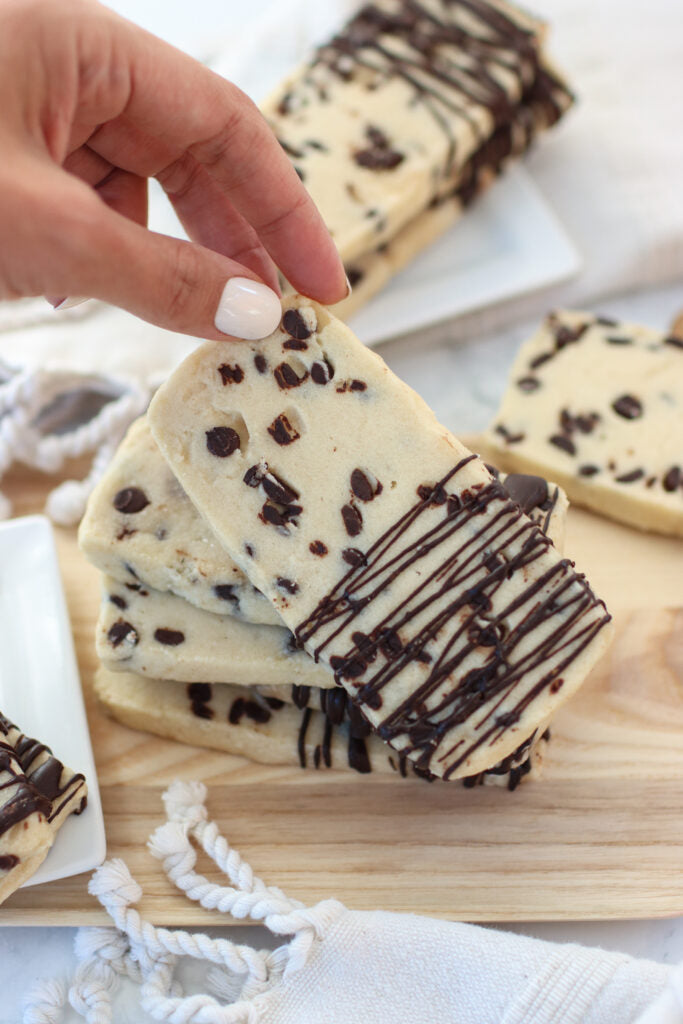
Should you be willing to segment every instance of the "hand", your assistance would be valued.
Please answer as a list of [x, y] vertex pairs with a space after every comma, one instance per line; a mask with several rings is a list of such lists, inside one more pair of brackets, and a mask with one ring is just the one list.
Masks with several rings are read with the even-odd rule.
[[[187, 56], [90, 0], [0, 0], [0, 299], [36, 295], [93, 297], [112, 303], [164, 328], [209, 338], [263, 336], [275, 328], [280, 316], [276, 264], [296, 289], [329, 305], [347, 294], [344, 271], [331, 238], [291, 164], [254, 104], [238, 89]], [[192, 242], [181, 241], [147, 230], [147, 178], [154, 177], [162, 184]]]

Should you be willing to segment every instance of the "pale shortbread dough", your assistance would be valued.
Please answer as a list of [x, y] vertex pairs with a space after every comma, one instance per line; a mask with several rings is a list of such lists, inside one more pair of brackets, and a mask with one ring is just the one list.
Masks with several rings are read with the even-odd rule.
[[486, 467], [439, 424], [424, 402], [326, 310], [299, 296], [284, 300], [282, 326], [263, 342], [207, 344], [193, 353], [158, 391], [148, 415], [155, 439], [190, 498], [253, 584], [270, 598], [288, 627], [346, 688], [380, 736], [427, 771], [446, 777], [484, 771], [513, 751], [577, 689], [610, 640], [611, 626], [603, 604], [487, 471]]
[[252, 622], [277, 624], [279, 619], [269, 603], [251, 585], [226, 553], [209, 527], [198, 514], [161, 455], [143, 417], [133, 423], [104, 475], [90, 497], [79, 531], [79, 543], [86, 557], [103, 572], [124, 583], [144, 583], [160, 591], [170, 591], [200, 607], [221, 614], [233, 614]]
[[521, 347], [511, 372], [508, 387], [499, 410], [484, 439], [495, 460], [505, 468], [551, 476], [565, 488], [570, 500], [639, 528], [683, 537], [683, 340], [638, 325], [618, 323], [589, 313], [560, 311], [547, 318], [536, 334]]
[[334, 679], [322, 665], [318, 665], [302, 650], [296, 647], [293, 636], [286, 628], [245, 623], [231, 615], [218, 615], [198, 609], [172, 594], [159, 592], [140, 584], [123, 584], [109, 577], [104, 577], [102, 602], [96, 630], [96, 650], [101, 662], [110, 670], [133, 671], [158, 679], [207, 682], [227, 682], [248, 686], [266, 679], [274, 685], [334, 686]]

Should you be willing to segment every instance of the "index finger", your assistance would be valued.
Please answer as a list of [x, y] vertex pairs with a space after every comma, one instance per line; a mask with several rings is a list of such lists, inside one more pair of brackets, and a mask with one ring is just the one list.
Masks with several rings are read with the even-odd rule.
[[343, 266], [326, 226], [291, 163], [256, 106], [244, 93], [188, 56], [116, 15], [111, 23], [115, 38], [111, 51], [126, 63], [131, 87], [120, 118], [159, 143], [141, 150], [130, 147], [127, 153], [116, 130], [116, 118], [94, 134], [89, 144], [116, 164], [137, 174], [156, 175], [189, 152], [211, 175], [234, 206], [255, 229], [265, 248], [294, 287], [328, 305], [344, 297], [348, 293]]

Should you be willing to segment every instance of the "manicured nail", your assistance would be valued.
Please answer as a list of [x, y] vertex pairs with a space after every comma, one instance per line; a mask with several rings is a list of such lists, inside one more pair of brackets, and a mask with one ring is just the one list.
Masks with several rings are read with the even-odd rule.
[[89, 301], [88, 297], [73, 297], [55, 298], [47, 297], [47, 301], [57, 310], [61, 311], [75, 307]]
[[347, 287], [347, 292], [346, 297], [348, 298], [352, 293], [352, 286], [348, 276], [347, 274], [345, 278]]
[[245, 340], [255, 340], [267, 337], [278, 327], [282, 314], [281, 302], [276, 293], [263, 283], [240, 277], [235, 277], [228, 280], [223, 290], [215, 316], [215, 325], [220, 332]]

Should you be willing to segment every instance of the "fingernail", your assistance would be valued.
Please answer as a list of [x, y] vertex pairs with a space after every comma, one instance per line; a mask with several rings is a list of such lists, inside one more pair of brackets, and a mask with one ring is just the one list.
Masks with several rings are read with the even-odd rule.
[[75, 307], [89, 301], [88, 297], [72, 297], [56, 298], [46, 297], [48, 302], [57, 310], [61, 311]]
[[282, 314], [281, 302], [276, 293], [263, 283], [246, 278], [235, 277], [228, 280], [223, 290], [215, 316], [215, 325], [220, 332], [245, 340], [255, 340], [267, 337], [278, 327]]
[[347, 299], [352, 293], [352, 286], [347, 273], [345, 277], [347, 287], [347, 291], [346, 295]]

